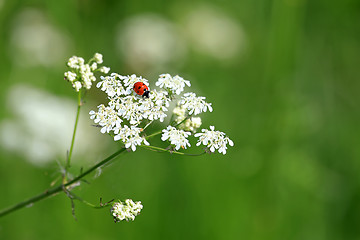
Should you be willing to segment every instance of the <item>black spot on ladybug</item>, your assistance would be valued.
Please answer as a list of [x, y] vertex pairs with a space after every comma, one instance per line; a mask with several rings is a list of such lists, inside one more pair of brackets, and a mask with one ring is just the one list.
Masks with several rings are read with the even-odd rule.
[[140, 86], [137, 88], [140, 89], [142, 87]]

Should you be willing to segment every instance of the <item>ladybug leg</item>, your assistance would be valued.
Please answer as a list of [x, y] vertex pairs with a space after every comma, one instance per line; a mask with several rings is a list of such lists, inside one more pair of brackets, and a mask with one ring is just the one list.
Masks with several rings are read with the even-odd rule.
[[151, 92], [147, 90], [143, 93], [142, 97], [145, 98], [143, 97], [149, 98], [149, 93]]

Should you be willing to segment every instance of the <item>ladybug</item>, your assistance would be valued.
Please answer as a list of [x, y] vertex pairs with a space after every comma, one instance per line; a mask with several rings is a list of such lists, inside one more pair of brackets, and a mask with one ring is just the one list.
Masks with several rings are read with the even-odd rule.
[[133, 87], [133, 89], [137, 94], [142, 96], [143, 97], [149, 98], [149, 94], [150, 92], [148, 86], [142, 82], [136, 82]]

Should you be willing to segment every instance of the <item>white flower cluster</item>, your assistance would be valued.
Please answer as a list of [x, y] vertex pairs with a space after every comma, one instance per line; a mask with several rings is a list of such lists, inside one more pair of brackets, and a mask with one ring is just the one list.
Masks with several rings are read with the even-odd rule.
[[115, 141], [120, 140], [125, 143], [125, 147], [128, 148], [130, 148], [131, 146], [132, 151], [135, 151], [137, 145], [141, 145], [142, 143], [142, 141], [145, 145], [149, 145], [149, 144], [145, 138], [139, 136], [142, 130], [143, 129], [133, 126], [130, 127], [130, 129], [127, 125], [123, 125], [125, 126], [121, 128], [117, 128], [114, 132], [116, 134], [117, 134], [114, 138]]
[[202, 129], [202, 133], [197, 133], [196, 132], [195, 137], [199, 137], [199, 139], [196, 145], [198, 146], [201, 144], [205, 145], [206, 147], [210, 149], [211, 152], [215, 152], [217, 149], [219, 153], [223, 153], [225, 156], [227, 147], [226, 145], [228, 144], [231, 146], [235, 145], [234, 144], [232, 140], [225, 136], [225, 133], [219, 131], [215, 131], [215, 127], [214, 126], [210, 126], [210, 130], [206, 129]]
[[201, 126], [202, 122], [200, 117], [193, 117], [187, 118], [186, 113], [186, 108], [182, 105], [178, 104], [173, 110], [173, 114], [176, 115], [175, 122], [180, 125], [178, 125], [178, 128], [187, 131], [196, 132], [197, 129]]
[[186, 149], [188, 145], [189, 147], [191, 146], [187, 138], [187, 137], [191, 135], [191, 133], [190, 132], [186, 132], [182, 130], [179, 130], [172, 126], [168, 126], [166, 129], [162, 130], [163, 133], [161, 139], [163, 141], [169, 140], [172, 145], [175, 145], [175, 149], [178, 150], [181, 148]]
[[169, 74], [161, 74], [159, 77], [158, 81], [156, 82], [156, 86], [158, 86], [172, 93], [173, 94], [179, 95], [184, 90], [185, 84], [190, 87], [191, 86], [190, 81], [186, 80], [185, 80], [181, 77], [177, 75], [173, 77]]
[[130, 199], [126, 199], [123, 203], [122, 201], [115, 202], [110, 210], [115, 222], [119, 222], [123, 220], [130, 221], [134, 221], [136, 216], [139, 215], [143, 207], [143, 206], [140, 201], [134, 202], [134, 201]]
[[213, 110], [211, 106], [211, 103], [208, 103], [204, 101], [205, 97], [197, 97], [195, 93], [188, 92], [190, 93], [185, 93], [183, 97], [181, 99], [179, 104], [181, 105], [189, 111], [189, 115], [193, 115], [191, 114], [197, 115], [203, 112], [206, 112], [208, 108], [211, 113]]
[[[137, 146], [146, 145], [150, 145], [144, 131], [153, 121], [158, 120], [162, 123], [167, 116], [168, 109], [172, 100], [175, 100], [178, 95], [178, 104], [173, 111], [174, 121], [168, 127], [157, 134], [163, 133], [161, 139], [164, 141], [169, 141], [175, 150], [184, 149], [191, 146], [188, 139], [192, 132], [195, 133], [202, 123], [201, 118], [195, 115], [208, 111], [212, 112], [212, 104], [205, 101], [205, 97], [197, 96], [195, 93], [189, 92], [179, 96], [184, 90], [185, 86], [191, 86], [190, 82], [177, 75], [173, 77], [169, 74], [164, 74], [160, 75], [155, 85], [160, 87], [159, 91], [148, 88], [149, 83], [147, 79], [133, 75], [124, 76], [116, 73], [111, 73], [110, 75], [101, 77], [101, 81], [96, 86], [106, 93], [109, 101], [107, 106], [103, 104], [99, 105], [97, 111], [90, 111], [90, 118], [101, 127], [101, 133], [107, 133], [114, 137], [114, 141], [120, 141], [124, 143], [125, 147], [135, 151]], [[218, 149], [220, 153], [226, 153], [227, 144], [233, 145], [233, 142], [221, 132], [214, 131], [211, 126], [212, 131], [202, 129], [203, 133], [198, 133], [193, 136], [200, 137], [199, 142], [202, 143], [213, 152]], [[147, 98], [137, 94], [133, 89], [136, 82], [141, 82], [145, 84], [150, 93]]]
[[85, 63], [84, 59], [80, 57], [74, 56], [69, 59], [67, 63], [71, 70], [64, 73], [65, 79], [66, 80], [72, 83], [73, 88], [78, 92], [82, 88], [90, 89], [92, 85], [92, 82], [96, 81], [96, 77], [94, 75], [94, 71], [99, 71], [106, 74], [110, 71], [110, 68], [103, 66], [98, 69], [98, 64], [101, 64], [103, 61], [103, 57], [100, 53], [96, 53], [93, 58], [90, 59], [88, 63]]
[[171, 100], [168, 96], [168, 92], [163, 90], [159, 91], [153, 90], [147, 99], [133, 93], [133, 87], [136, 82], [142, 82], [148, 86], [148, 81], [144, 78], [135, 75], [123, 76], [113, 72], [110, 76], [101, 77], [101, 81], [96, 86], [106, 93], [109, 101], [108, 106], [102, 104], [98, 106], [98, 111], [90, 111], [90, 118], [93, 119], [96, 124], [99, 124], [102, 133], [109, 133], [114, 136], [115, 141], [121, 140], [125, 145], [126, 148], [131, 148], [134, 152], [137, 146], [144, 144], [149, 145], [145, 138], [141, 134], [143, 129], [139, 126], [145, 122], [150, 122], [156, 120], [163, 122], [167, 115], [169, 104]]

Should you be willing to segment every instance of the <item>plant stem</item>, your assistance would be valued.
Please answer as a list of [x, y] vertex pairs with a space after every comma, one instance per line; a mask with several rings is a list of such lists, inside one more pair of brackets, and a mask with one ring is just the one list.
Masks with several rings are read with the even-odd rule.
[[84, 177], [98, 168], [104, 165], [113, 159], [126, 150], [126, 148], [122, 148], [117, 151], [108, 157], [93, 166], [86, 171], [81, 174], [73, 179], [72, 180], [53, 188], [46, 190], [46, 191], [26, 200], [7, 208], [0, 211], [0, 217], [2, 217], [6, 215], [22, 208], [30, 205], [41, 200], [49, 197], [57, 193], [62, 191], [64, 187], [66, 187], [78, 181]]
[[168, 152], [180, 155], [193, 156], [198, 156], [202, 155], [206, 153], [205, 151], [198, 154], [190, 154], [181, 152], [173, 151], [166, 149], [154, 146], [148, 145], [141, 145], [141, 147], [149, 149], [154, 151], [161, 152]]
[[[191, 117], [192, 115], [193, 114], [186, 116], [183, 120], [175, 125], [173, 126], [175, 127], [179, 126], [181, 124]], [[171, 126], [173, 124], [172, 122]]]
[[145, 139], [148, 139], [152, 137], [162, 133], [162, 131], [157, 131], [159, 132], [156, 132], [152, 134], [145, 137]]
[[81, 104], [82, 106], [81, 99], [81, 88], [78, 93], [78, 103], [76, 117], [73, 133], [72, 138], [71, 144], [68, 156], [67, 155], [67, 160], [65, 168], [66, 172], [70, 167], [70, 163], [72, 155], [75, 139], [76, 132], [79, 119]]
[[100, 205], [98, 206], [91, 203], [74, 194], [75, 193], [68, 191], [70, 192], [68, 192], [71, 199], [77, 200], [90, 207], [98, 209], [110, 206], [114, 199], [113, 199], [110, 201], [104, 204], [103, 205], [100, 199]]

